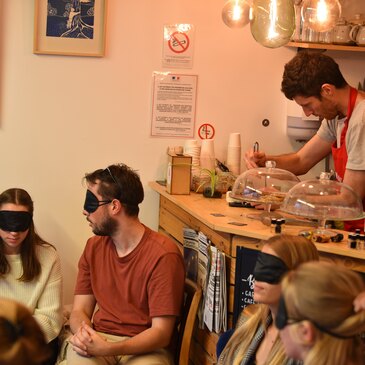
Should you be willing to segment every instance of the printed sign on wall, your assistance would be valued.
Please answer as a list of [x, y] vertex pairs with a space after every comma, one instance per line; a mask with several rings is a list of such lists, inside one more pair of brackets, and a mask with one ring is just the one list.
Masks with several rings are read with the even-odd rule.
[[167, 72], [154, 72], [153, 77], [152, 111], [151, 132], [151, 136], [170, 137], [181, 137], [192, 138], [194, 134], [197, 85], [198, 75], [174, 74]]
[[176, 24], [172, 25], [164, 25], [164, 35], [163, 58], [162, 63], [163, 67], [182, 68], [192, 68], [193, 60], [194, 31], [194, 27], [190, 24]]

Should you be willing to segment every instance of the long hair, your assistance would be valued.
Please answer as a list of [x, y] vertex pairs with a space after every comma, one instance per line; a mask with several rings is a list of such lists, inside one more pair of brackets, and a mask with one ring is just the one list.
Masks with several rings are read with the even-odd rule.
[[41, 364], [50, 357], [50, 353], [43, 332], [34, 318], [26, 307], [14, 301], [5, 299], [0, 299], [0, 364], [5, 365], [36, 365]]
[[[20, 247], [20, 254], [23, 272], [21, 276], [18, 280], [26, 282], [32, 281], [40, 275], [41, 271], [41, 266], [36, 253], [36, 245], [51, 245], [43, 240], [35, 231], [34, 223], [32, 219], [27, 236], [25, 238]], [[11, 188], [0, 194], [0, 209], [2, 208], [3, 204], [10, 203], [26, 207], [27, 211], [33, 216], [34, 207], [33, 202], [28, 192], [23, 189], [17, 188]], [[6, 276], [10, 269], [10, 266], [6, 258], [4, 244], [0, 238], [0, 278]]]
[[[265, 324], [270, 313], [269, 307], [264, 304], [256, 304], [251, 306], [246, 307], [243, 313], [247, 318], [244, 324], [237, 326], [232, 336], [225, 347], [219, 360], [218, 364], [228, 364], [239, 365], [248, 349], [260, 325], [266, 326]], [[273, 237], [268, 240], [263, 242], [264, 245], [268, 245], [285, 263], [290, 271], [303, 262], [314, 260], [319, 260], [318, 252], [314, 244], [305, 238], [297, 236], [292, 236], [283, 234]], [[285, 362], [286, 356], [281, 341], [278, 336], [269, 355], [266, 363], [272, 365], [281, 365]]]
[[[360, 338], [360, 333], [365, 331], [365, 310], [354, 313], [353, 301], [359, 293], [365, 290], [365, 285], [362, 279], [357, 273], [331, 263], [323, 262], [317, 263], [313, 262], [303, 264], [296, 270], [287, 274], [282, 283], [283, 296], [285, 301], [289, 318], [308, 320], [312, 323], [315, 330], [315, 343], [310, 349], [304, 361], [304, 365], [325, 365], [329, 364], [344, 365], [350, 363], [359, 365], [364, 363]], [[300, 340], [297, 334], [298, 322], [290, 325], [289, 332], [294, 341], [300, 344]]]

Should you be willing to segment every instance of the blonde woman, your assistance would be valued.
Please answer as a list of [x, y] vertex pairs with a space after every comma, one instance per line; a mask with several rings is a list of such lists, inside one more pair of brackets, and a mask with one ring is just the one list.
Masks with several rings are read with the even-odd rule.
[[284, 279], [282, 285], [282, 293], [276, 321], [287, 355], [304, 361], [304, 365], [326, 365], [330, 364], [343, 365], [360, 365], [365, 363], [360, 339], [360, 332], [365, 332], [365, 311], [361, 310], [356, 313], [352, 303], [359, 293], [365, 290], [365, 285], [362, 279], [357, 273], [330, 263], [312, 263], [302, 264], [298, 269], [288, 274]]
[[5, 365], [37, 365], [44, 364], [51, 355], [50, 349], [48, 348], [44, 334], [36, 321], [28, 309], [24, 306], [14, 301], [5, 299], [0, 299], [0, 364]]
[[254, 299], [257, 304], [246, 307], [239, 320], [235, 330], [219, 358], [218, 364], [247, 365], [256, 365], [268, 364], [272, 365], [295, 364], [294, 360], [287, 359], [277, 329], [273, 324], [276, 314], [281, 291], [280, 281], [286, 272], [295, 268], [300, 264], [307, 261], [318, 260], [318, 253], [314, 244], [303, 237], [280, 235], [265, 241], [261, 252], [259, 253], [254, 273], [255, 279]]

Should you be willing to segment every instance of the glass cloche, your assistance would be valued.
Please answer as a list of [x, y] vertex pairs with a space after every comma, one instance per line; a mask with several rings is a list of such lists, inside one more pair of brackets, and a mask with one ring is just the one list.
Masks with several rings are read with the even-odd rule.
[[231, 194], [232, 198], [248, 202], [263, 204], [266, 208], [266, 212], [270, 212], [271, 205], [281, 205], [288, 191], [300, 181], [297, 176], [286, 170], [276, 168], [276, 163], [273, 161], [266, 161], [265, 168], [256, 168], [248, 170], [241, 174], [235, 181]]
[[287, 194], [281, 207], [282, 211], [298, 216], [317, 220], [319, 223], [319, 229], [324, 229], [326, 220], [339, 221], [360, 219], [364, 217], [363, 211], [363, 207], [361, 199], [351, 187], [345, 184], [330, 179], [330, 173], [321, 173], [320, 180], [310, 180], [299, 183], [292, 188]]

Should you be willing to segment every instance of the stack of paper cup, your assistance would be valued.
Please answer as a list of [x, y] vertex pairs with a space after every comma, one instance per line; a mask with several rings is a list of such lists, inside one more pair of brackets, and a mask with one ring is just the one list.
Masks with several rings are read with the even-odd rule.
[[211, 170], [215, 169], [215, 161], [214, 144], [214, 140], [212, 139], [203, 139], [202, 142], [200, 157], [200, 164], [201, 168], [205, 168]]
[[241, 168], [241, 138], [240, 133], [231, 133], [229, 137], [228, 147], [227, 152], [227, 166], [233, 174], [238, 176], [240, 174]]
[[187, 155], [192, 156], [192, 175], [195, 176], [199, 175], [200, 169], [200, 147], [198, 144], [197, 140], [186, 140], [184, 146], [184, 155]]

